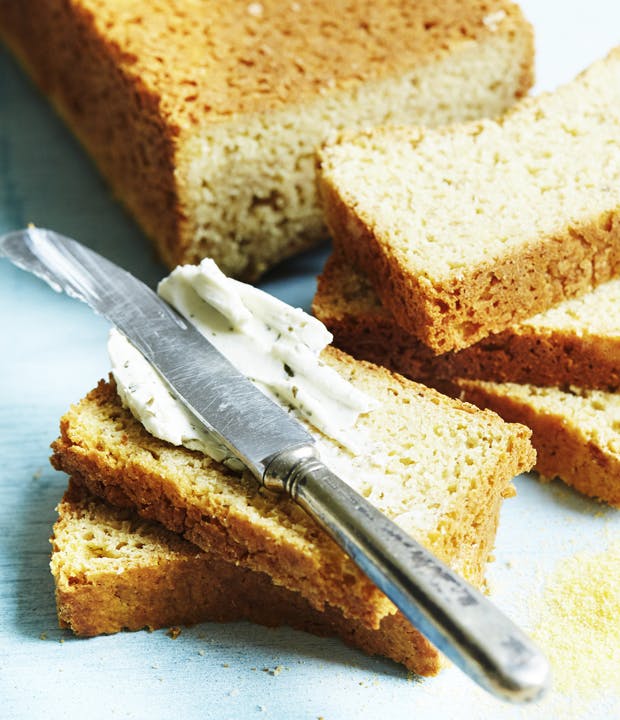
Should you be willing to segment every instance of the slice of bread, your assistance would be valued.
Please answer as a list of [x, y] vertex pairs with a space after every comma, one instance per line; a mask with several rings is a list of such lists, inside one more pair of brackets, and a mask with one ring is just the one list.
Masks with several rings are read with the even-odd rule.
[[335, 253], [329, 259], [318, 281], [317, 292], [313, 302], [313, 313], [333, 332], [335, 345], [357, 357], [385, 366], [408, 377], [435, 385], [440, 381], [455, 377], [550, 386], [577, 385], [581, 387], [605, 390], [618, 389], [620, 383], [620, 280], [612, 280], [577, 298], [567, 300], [552, 308], [462, 350], [437, 355], [419, 340], [399, 326], [378, 298], [365, 275], [355, 270]]
[[[79, 478], [90, 491], [117, 505], [135, 508], [142, 517], [155, 519], [217, 557], [269, 575], [276, 584], [301, 593], [315, 608], [322, 610], [327, 603], [374, 629], [396, 609], [325, 533], [292, 500], [266, 492], [252, 477], [237, 475], [204, 455], [169, 445], [150, 436], [121, 404], [113, 384], [103, 382], [61, 419], [61, 436], [54, 444], [53, 466]], [[501, 499], [511, 490], [510, 479], [534, 465], [534, 454], [526, 427], [504, 423], [497, 415], [479, 410], [369, 364], [357, 361], [330, 347], [321, 357], [357, 387], [379, 401], [379, 408], [360, 416], [354, 429], [364, 441], [362, 454], [355, 456], [322, 436], [321, 452], [332, 467], [353, 468], [348, 480], [361, 494], [476, 585], [482, 582], [484, 564], [494, 541]]]
[[511, 383], [496, 383], [460, 379], [457, 384], [465, 398], [479, 406], [493, 409], [509, 421], [524, 423], [533, 430], [532, 440], [537, 450], [536, 470], [544, 477], [552, 479], [557, 476], [583, 494], [597, 498], [620, 508], [620, 394], [594, 390], [586, 390], [574, 387], [563, 389]]
[[321, 149], [318, 162], [319, 189], [328, 225], [340, 250], [350, 262], [367, 274], [380, 299], [399, 325], [437, 352], [463, 348], [571, 297], [577, 296], [620, 274], [620, 49], [616, 49], [569, 84], [552, 93], [523, 101], [499, 121], [488, 120], [434, 130], [411, 127], [390, 127], [346, 133]]
[[434, 0], [334, 0], [179, 2], [156, 0], [31, 0], [0, 3], [0, 34], [55, 105], [96, 162], [120, 200], [128, 206], [170, 268], [211, 256], [226, 273], [253, 279], [276, 262], [327, 236], [317, 201], [314, 174], [314, 149], [332, 129], [367, 126], [390, 121], [436, 124], [499, 114], [527, 91], [532, 83], [533, 42], [531, 29], [517, 6], [506, 0], [444, 0], [439, 7]]
[[386, 656], [422, 675], [436, 675], [444, 661], [435, 648], [398, 613], [384, 618], [376, 631], [347, 618], [339, 611], [327, 604], [322, 612], [315, 609], [299, 594], [273, 584], [268, 575], [221, 561], [159, 525], [145, 520], [130, 510], [110, 506], [89, 493], [73, 479], [58, 508], [58, 518], [54, 526], [51, 563], [60, 626], [86, 637], [128, 630], [152, 629], [205, 622], [227, 622], [247, 620], [270, 627], [286, 625], [322, 636], [339, 636], [347, 643], [368, 653]]

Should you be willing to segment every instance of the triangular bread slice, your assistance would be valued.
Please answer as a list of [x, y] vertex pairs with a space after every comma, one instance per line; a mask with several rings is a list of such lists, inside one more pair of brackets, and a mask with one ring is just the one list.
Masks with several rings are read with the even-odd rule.
[[414, 336], [402, 329], [383, 305], [364, 274], [355, 270], [339, 254], [333, 254], [328, 260], [318, 282], [317, 290], [313, 303], [313, 312], [334, 334], [334, 344], [353, 355], [385, 366], [408, 377], [432, 384], [455, 377], [548, 386], [578, 385], [583, 388], [614, 389], [620, 387], [620, 280], [612, 280], [577, 298], [565, 301], [553, 308], [513, 325], [503, 332], [490, 336], [463, 350], [437, 355]]
[[[61, 436], [54, 444], [53, 466], [79, 478], [90, 491], [116, 505], [135, 508], [141, 516], [156, 520], [219, 558], [269, 575], [276, 584], [301, 593], [315, 608], [322, 610], [327, 603], [372, 628], [378, 628], [383, 618], [396, 612], [391, 602], [371, 583], [329, 537], [291, 500], [265, 492], [252, 477], [241, 477], [202, 454], [173, 446], [149, 435], [120, 402], [112, 382], [102, 382], [61, 419]], [[534, 454], [526, 427], [504, 423], [498, 416], [450, 398], [370, 364], [357, 361], [330, 347], [321, 358], [379, 403], [379, 408], [359, 417], [356, 428], [369, 439], [369, 446], [384, 445], [385, 451], [375, 456], [342, 457], [344, 462], [359, 462], [358, 490], [431, 550], [476, 585], [482, 582], [484, 563], [492, 547], [502, 498], [511, 492], [510, 479], [534, 465]]]
[[328, 604], [322, 612], [315, 609], [299, 594], [273, 584], [268, 575], [219, 560], [156, 523], [145, 520], [131, 510], [111, 506], [89, 493], [77, 481], [71, 480], [67, 491], [57, 508], [58, 518], [54, 526], [51, 563], [60, 625], [83, 637], [147, 628], [153, 629], [206, 622], [227, 622], [246, 620], [270, 627], [285, 625], [321, 636], [335, 636], [371, 655], [383, 655], [422, 675], [435, 675], [444, 660], [432, 645], [407, 623], [399, 613], [384, 618], [376, 631], [346, 617]]
[[354, 266], [366, 272], [379, 297], [399, 325], [437, 352], [461, 349], [571, 297], [576, 297], [620, 273], [620, 54], [620, 47], [555, 92], [524, 100], [499, 121], [487, 120], [433, 130], [416, 127], [388, 127], [344, 134], [323, 147], [318, 157], [318, 186], [329, 229], [338, 248]]

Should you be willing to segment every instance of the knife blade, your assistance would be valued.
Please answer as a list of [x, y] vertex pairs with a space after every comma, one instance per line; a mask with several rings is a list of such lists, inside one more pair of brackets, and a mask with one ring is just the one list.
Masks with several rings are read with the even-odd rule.
[[539, 698], [549, 686], [549, 666], [543, 655], [525, 634], [482, 595], [353, 490], [320, 461], [311, 435], [292, 417], [263, 394], [193, 327], [147, 286], [122, 268], [82, 245], [51, 230], [29, 228], [0, 236], [0, 254], [46, 281], [52, 287], [82, 301], [117, 327], [161, 374], [173, 394], [192, 412], [198, 421], [247, 466], [261, 483], [273, 490], [287, 493], [316, 520], [380, 589], [393, 601], [409, 621], [471, 678], [494, 695], [517, 703]]

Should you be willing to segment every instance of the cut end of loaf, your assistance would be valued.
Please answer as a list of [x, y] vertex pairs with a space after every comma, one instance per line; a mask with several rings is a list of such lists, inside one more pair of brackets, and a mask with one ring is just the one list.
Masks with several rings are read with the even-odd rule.
[[431, 125], [499, 114], [532, 85], [533, 47], [532, 30], [515, 4], [501, 0], [446, 0], [439, 12], [434, 2], [347, 2], [245, 3], [185, 4], [182, 10], [166, 2], [112, 2], [100, 0], [31, 0], [27, 14], [14, 3], [2, 3], [0, 29], [7, 43], [46, 92], [106, 176], [118, 198], [129, 207], [170, 267], [212, 257], [227, 274], [253, 280], [279, 261], [326, 238], [326, 230], [315, 191], [314, 154], [317, 146], [333, 131], [388, 122], [418, 122]]

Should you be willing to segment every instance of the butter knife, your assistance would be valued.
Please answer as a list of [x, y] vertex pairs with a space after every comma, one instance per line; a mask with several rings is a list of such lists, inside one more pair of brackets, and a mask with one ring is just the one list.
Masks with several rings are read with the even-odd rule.
[[496, 696], [518, 703], [540, 698], [549, 685], [549, 664], [527, 636], [487, 599], [337, 477], [319, 459], [312, 436], [298, 422], [258, 390], [190, 324], [141, 281], [108, 260], [75, 241], [50, 230], [31, 228], [0, 236], [0, 253], [21, 268], [45, 280], [52, 287], [84, 302], [115, 325], [162, 375], [174, 395], [269, 489], [287, 493], [339, 544], [361, 570], [388, 596], [414, 626], [476, 682]]

